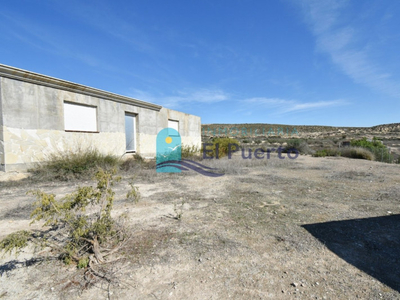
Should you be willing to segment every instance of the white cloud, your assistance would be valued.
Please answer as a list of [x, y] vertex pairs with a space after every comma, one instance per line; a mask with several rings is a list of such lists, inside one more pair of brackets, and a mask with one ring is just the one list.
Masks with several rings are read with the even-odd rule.
[[331, 107], [347, 105], [349, 104], [348, 102], [341, 100], [326, 101], [306, 102], [301, 102], [294, 100], [288, 100], [277, 98], [267, 98], [260, 97], [256, 98], [245, 99], [243, 102], [246, 106], [251, 106], [254, 110], [254, 107], [260, 107], [270, 109], [274, 109], [275, 114], [283, 114], [293, 112], [307, 111]]
[[348, 104], [344, 101], [338, 100], [334, 101], [320, 101], [316, 102], [300, 103], [296, 103], [291, 106], [288, 107], [284, 112], [300, 111], [311, 110], [329, 107], [340, 106]]
[[176, 95], [168, 96], [157, 96], [153, 94], [140, 90], [134, 89], [129, 95], [135, 98], [142, 100], [160, 104], [163, 106], [170, 108], [180, 108], [186, 104], [193, 103], [205, 103], [209, 104], [229, 100], [229, 95], [222, 90], [214, 89], [202, 89], [190, 91], [177, 91]]
[[363, 28], [352, 26], [349, 22], [345, 22], [342, 12], [351, 3], [343, 0], [328, 0], [324, 1], [316, 0], [307, 0], [302, 2], [302, 6], [306, 21], [310, 26], [315, 37], [318, 50], [329, 55], [333, 63], [337, 65], [344, 73], [358, 83], [379, 91], [391, 96], [400, 97], [400, 87], [389, 72], [385, 71], [384, 67], [372, 59], [369, 53], [370, 45], [359, 43], [363, 36]]

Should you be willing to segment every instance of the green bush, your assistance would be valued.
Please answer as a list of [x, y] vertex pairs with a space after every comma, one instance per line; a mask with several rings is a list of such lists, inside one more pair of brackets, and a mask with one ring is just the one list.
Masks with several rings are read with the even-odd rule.
[[368, 141], [366, 137], [361, 138], [363, 139], [353, 140], [350, 143], [351, 146], [355, 147], [359, 147], [366, 148], [372, 151], [377, 148], [386, 148], [384, 144], [379, 140], [375, 137], [374, 137], [372, 141]]
[[49, 180], [56, 179], [66, 181], [72, 179], [92, 178], [98, 168], [102, 168], [108, 170], [120, 165], [121, 162], [119, 157], [111, 154], [103, 154], [98, 150], [94, 148], [89, 148], [85, 149], [78, 149], [74, 151], [71, 150], [63, 152], [60, 151], [49, 155], [48, 159], [38, 163], [32, 168], [28, 171], [34, 175], [32, 176], [42, 180]]
[[190, 145], [182, 145], [181, 148], [181, 158], [184, 159], [196, 158], [199, 157], [200, 153], [200, 149], [196, 146], [194, 145], [188, 146]]
[[5, 252], [4, 253], [10, 252], [16, 248], [17, 252], [28, 245], [28, 241], [31, 234], [27, 231], [23, 230], [10, 234], [1, 241], [0, 242], [0, 250]]
[[329, 149], [324, 149], [316, 151], [313, 155], [314, 157], [318, 157], [335, 156], [340, 156], [341, 154], [341, 153], [338, 149], [334, 149], [328, 148]]
[[[229, 144], [235, 144], [239, 146], [239, 141], [235, 139], [231, 138], [214, 138], [212, 141], [212, 145], [208, 146], [207, 147], [207, 156], [211, 157], [211, 155], [216, 158], [216, 146], [218, 143], [218, 158], [225, 157], [228, 153], [229, 148]], [[234, 147], [232, 147], [233, 149], [231, 150], [238, 150]], [[202, 153], [204, 153], [204, 149], [202, 149]], [[210, 152], [212, 149], [212, 155], [211, 152]]]
[[395, 161], [393, 154], [391, 154], [389, 150], [385, 147], [386, 148], [375, 148], [371, 151], [374, 153], [375, 157], [376, 160], [381, 162], [392, 163]]
[[374, 156], [374, 157], [377, 161], [389, 163], [393, 163], [394, 162], [394, 158], [387, 147], [379, 140], [375, 137], [374, 137], [372, 141], [368, 141], [364, 136], [364, 138], [356, 140], [351, 141], [351, 146], [356, 147], [361, 147], [370, 151]]

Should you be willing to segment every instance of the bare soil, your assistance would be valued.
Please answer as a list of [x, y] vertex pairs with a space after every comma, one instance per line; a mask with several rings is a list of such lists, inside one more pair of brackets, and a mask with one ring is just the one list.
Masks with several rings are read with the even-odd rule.
[[[124, 199], [129, 181], [136, 174], [127, 172], [123, 174], [124, 179], [116, 187], [115, 215], [127, 214], [127, 225], [131, 228], [132, 236], [130, 244], [120, 253], [123, 258], [107, 267], [115, 273], [116, 284], [99, 281], [89, 288], [82, 286], [82, 271], [50, 258], [52, 254], [45, 251], [35, 257], [29, 247], [18, 255], [6, 255], [0, 259], [0, 298], [5, 299], [285, 299], [400, 299], [400, 166], [362, 160], [348, 159], [339, 157], [319, 158], [301, 156], [294, 160], [273, 158], [269, 160], [240, 163], [240, 157], [236, 157], [234, 169], [227, 167], [234, 162], [225, 158], [218, 163], [228, 171], [224, 176], [215, 178], [203, 176], [192, 171], [179, 174], [161, 174], [151, 170], [138, 170], [135, 180], [143, 198], [136, 205]], [[91, 184], [91, 182], [49, 182], [35, 183], [27, 179], [17, 182], [0, 182], [0, 238], [16, 230], [40, 228], [40, 224], [29, 225], [30, 206], [34, 199], [25, 192], [38, 188], [61, 197], [71, 192], [79, 185]]]

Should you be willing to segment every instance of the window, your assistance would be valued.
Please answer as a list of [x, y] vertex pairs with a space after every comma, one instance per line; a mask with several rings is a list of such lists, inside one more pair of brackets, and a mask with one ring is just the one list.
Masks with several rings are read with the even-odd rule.
[[172, 120], [168, 120], [168, 128], [170, 128], [174, 129], [179, 132], [179, 121]]
[[126, 146], [126, 152], [135, 152], [136, 150], [136, 145], [135, 141], [136, 137], [136, 116], [132, 114], [126, 113], [125, 116], [125, 126]]
[[66, 131], [74, 131], [93, 132], [98, 132], [97, 123], [97, 108], [95, 107], [77, 104], [72, 103], [64, 102], [64, 126]]

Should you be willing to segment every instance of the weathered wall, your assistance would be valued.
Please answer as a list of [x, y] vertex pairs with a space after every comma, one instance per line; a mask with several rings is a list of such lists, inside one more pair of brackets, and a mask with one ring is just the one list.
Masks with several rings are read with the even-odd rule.
[[123, 154], [125, 149], [125, 145], [121, 145], [120, 140], [125, 140], [124, 133], [103, 133], [91, 134], [74, 132], [70, 133], [55, 130], [33, 129], [24, 129], [4, 127], [5, 153], [6, 171], [26, 169], [35, 162], [41, 161], [49, 158], [51, 154], [59, 153], [63, 153], [67, 151], [77, 151], [92, 148], [100, 149], [103, 153]]
[[[49, 154], [60, 151], [79, 149], [84, 149], [88, 147], [94, 147], [107, 154], [123, 155], [125, 151], [125, 112], [136, 113], [137, 117], [137, 151], [154, 155], [155, 148], [145, 142], [156, 134], [156, 111], [86, 95], [25, 82], [7, 78], [1, 78], [3, 122], [4, 162], [8, 170], [23, 168], [25, 164], [29, 164], [45, 159]], [[70, 132], [65, 132], [64, 125], [63, 105], [64, 101], [97, 106], [98, 133]]]
[[[104, 99], [97, 97], [14, 79], [0, 77], [0, 102], [2, 110], [2, 124], [0, 133], [4, 142], [4, 155], [0, 157], [0, 162], [4, 165], [6, 170], [23, 169], [35, 162], [45, 159], [52, 153], [94, 147], [106, 154], [125, 155], [125, 113], [131, 113], [136, 114], [136, 151], [144, 157], [154, 157], [156, 149], [156, 134], [168, 125], [168, 119], [178, 120], [183, 144], [200, 146], [201, 140], [200, 118], [195, 116], [163, 108], [159, 111], [138, 106]], [[97, 115], [98, 133], [68, 132], [64, 131], [64, 101], [89, 105], [97, 107]]]
[[198, 147], [200, 150], [201, 144], [201, 122], [200, 117], [169, 109], [165, 108], [162, 108], [159, 114], [159, 120], [158, 125], [157, 132], [168, 126], [168, 119], [173, 120], [179, 121], [179, 132], [181, 136], [182, 145], [191, 146], [193, 145]]
[[3, 118], [2, 99], [2, 93], [1, 80], [2, 78], [0, 76], [0, 171], [4, 171], [5, 170], [4, 159], [4, 147], [3, 130]]

